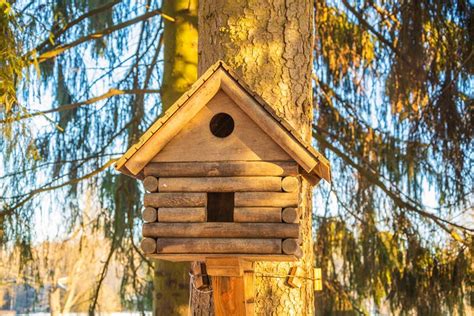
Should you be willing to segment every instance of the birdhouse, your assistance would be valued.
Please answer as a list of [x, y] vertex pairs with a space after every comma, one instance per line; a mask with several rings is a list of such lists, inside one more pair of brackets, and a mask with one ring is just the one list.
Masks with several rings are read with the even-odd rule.
[[309, 145], [301, 140], [297, 131], [276, 113], [222, 62], [217, 62], [171, 107], [151, 126], [135, 145], [130, 148], [116, 163], [116, 170], [142, 180], [147, 192], [144, 197], [142, 250], [150, 257], [175, 261], [202, 261], [207, 258], [222, 256], [242, 258], [246, 260], [291, 261], [301, 256], [299, 241], [300, 195], [302, 177], [314, 185], [321, 179], [330, 180], [329, 162]]

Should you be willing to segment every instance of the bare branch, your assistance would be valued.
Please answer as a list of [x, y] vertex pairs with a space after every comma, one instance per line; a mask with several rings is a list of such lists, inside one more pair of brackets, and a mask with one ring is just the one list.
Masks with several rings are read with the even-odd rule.
[[43, 115], [55, 112], [61, 112], [71, 110], [82, 106], [89, 105], [108, 98], [119, 95], [130, 94], [137, 94], [160, 93], [160, 89], [141, 89], [121, 90], [112, 88], [107, 92], [99, 96], [80, 102], [64, 105], [60, 107], [38, 112], [33, 113], [29, 113], [25, 115], [14, 118], [10, 118], [2, 120], [0, 120], [0, 124], [9, 123], [25, 119], [31, 118], [36, 116]]
[[[378, 175], [373, 171], [365, 168], [351, 159], [351, 158], [336, 147], [332, 143], [328, 141], [318, 133], [313, 133], [313, 135], [316, 139], [355, 169], [389, 196], [395, 203], [398, 206], [414, 212], [425, 218], [429, 218], [433, 221], [440, 227], [457, 240], [457, 237], [453, 235], [453, 230], [446, 226], [447, 225], [463, 230], [463, 231], [474, 232], [474, 229], [469, 228], [462, 225], [451, 222], [435, 215], [420, 209], [416, 206], [404, 200], [397, 194], [391, 190], [380, 180]], [[313, 128], [319, 132], [324, 132], [319, 128], [313, 125]]]
[[[56, 32], [52, 34], [53, 39], [58, 38], [63, 34], [69, 29], [78, 24], [87, 18], [101, 13], [111, 8], [117, 4], [121, 2], [121, 0], [116, 0], [95, 9], [91, 10], [75, 19], [70, 22]], [[49, 44], [51, 44], [51, 38], [47, 38], [37, 46], [34, 50], [39, 52], [43, 49]]]
[[397, 48], [371, 25], [367, 22], [365, 18], [353, 7], [349, 4], [347, 0], [342, 0], [342, 2], [347, 9], [356, 17], [360, 24], [364, 25], [368, 30], [372, 33], [384, 44], [388, 47], [402, 60], [408, 65], [415, 68], [415, 67]]
[[127, 27], [136, 23], [158, 15], [161, 15], [163, 18], [175, 20], [165, 14], [160, 10], [155, 10], [146, 13], [142, 15], [130, 20], [113, 26], [100, 31], [80, 38], [70, 43], [57, 46], [51, 50], [45, 52], [36, 58], [30, 59], [32, 63], [36, 61], [40, 63], [57, 56], [67, 50], [88, 41], [96, 39], [101, 38], [112, 33], [116, 31]]
[[4, 211], [0, 211], [0, 219], [12, 213], [16, 209], [22, 206], [38, 194], [58, 189], [59, 188], [67, 186], [67, 185], [76, 184], [82, 181], [90, 178], [96, 175], [105, 170], [118, 160], [115, 158], [108, 160], [105, 164], [89, 173], [81, 177], [73, 179], [57, 185], [46, 187], [36, 189], [32, 191], [28, 194], [26, 198], [11, 207], [7, 207]]

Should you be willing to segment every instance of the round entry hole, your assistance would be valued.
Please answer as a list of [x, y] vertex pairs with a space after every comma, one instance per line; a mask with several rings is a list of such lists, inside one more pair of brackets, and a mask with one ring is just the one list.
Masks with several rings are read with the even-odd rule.
[[211, 118], [210, 125], [210, 129], [213, 135], [217, 137], [224, 138], [228, 136], [233, 132], [234, 128], [234, 121], [232, 117], [228, 114], [226, 113], [219, 113], [215, 115]]

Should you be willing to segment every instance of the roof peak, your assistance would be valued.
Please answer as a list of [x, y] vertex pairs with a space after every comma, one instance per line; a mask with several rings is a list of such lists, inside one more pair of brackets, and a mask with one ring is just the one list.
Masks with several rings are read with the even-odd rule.
[[302, 140], [298, 132], [285, 119], [281, 117], [258, 95], [222, 60], [218, 60], [204, 72], [188, 90], [165, 112], [152, 125], [140, 138], [117, 162], [115, 166], [118, 171], [136, 177], [142, 171], [146, 164], [152, 160], [181, 129], [185, 125], [201, 110], [218, 91], [222, 90], [258, 125], [309, 174], [313, 173], [319, 177], [330, 181], [330, 169], [328, 160], [308, 144]]

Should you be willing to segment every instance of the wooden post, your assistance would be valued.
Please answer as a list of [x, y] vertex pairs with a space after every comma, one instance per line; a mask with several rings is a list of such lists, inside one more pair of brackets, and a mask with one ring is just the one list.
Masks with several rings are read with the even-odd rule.
[[208, 275], [212, 276], [212, 283], [214, 304], [215, 316], [221, 316], [233, 315], [238, 316], [254, 316], [254, 279], [253, 262], [247, 261], [237, 258], [221, 257], [223, 258], [206, 258], [206, 264]]

